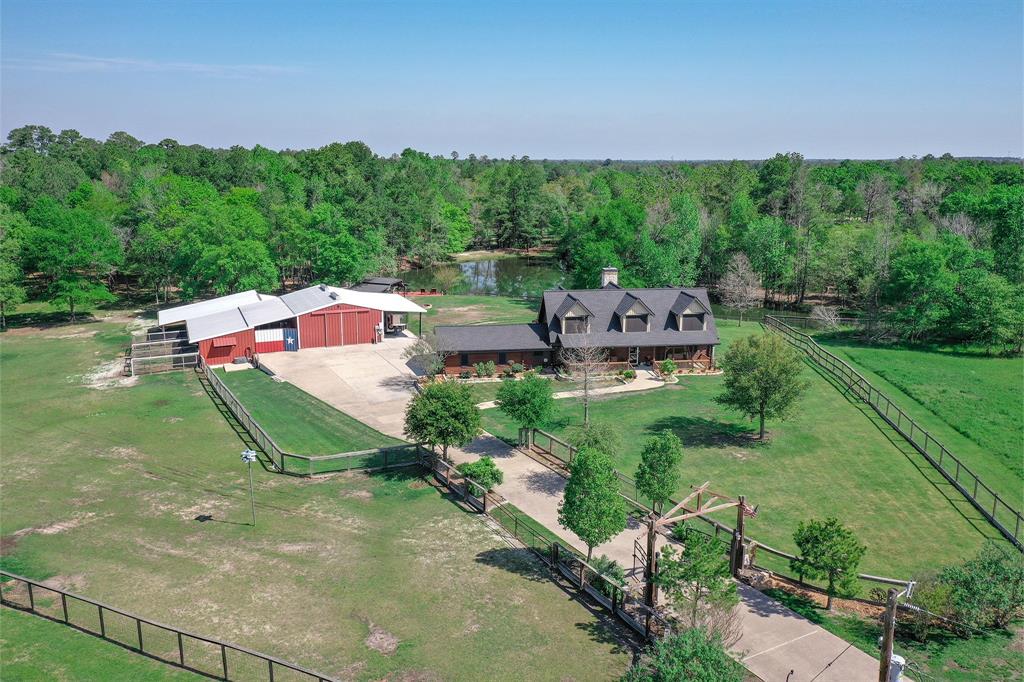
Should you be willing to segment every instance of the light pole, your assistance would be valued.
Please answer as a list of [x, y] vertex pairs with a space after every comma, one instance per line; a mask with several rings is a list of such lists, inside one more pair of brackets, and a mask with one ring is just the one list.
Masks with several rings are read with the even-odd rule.
[[241, 453], [241, 460], [246, 463], [248, 467], [249, 485], [251, 507], [252, 519], [252, 524], [255, 528], [256, 523], [255, 506], [253, 493], [252, 470], [252, 463], [257, 461], [257, 454], [254, 450], [248, 449]]

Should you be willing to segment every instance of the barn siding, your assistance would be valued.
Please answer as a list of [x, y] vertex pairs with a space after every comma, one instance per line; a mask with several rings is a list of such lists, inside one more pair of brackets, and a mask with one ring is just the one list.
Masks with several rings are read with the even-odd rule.
[[[256, 349], [255, 330], [249, 329], [199, 342], [199, 351], [204, 360], [211, 365], [218, 365], [232, 362], [237, 357], [243, 357], [247, 355], [247, 350], [250, 354]], [[235, 338], [234, 345], [214, 347], [217, 339]]]
[[300, 342], [301, 348], [329, 347], [376, 342], [376, 326], [383, 320], [381, 311], [344, 304], [338, 304], [333, 306], [304, 314], [299, 317]]

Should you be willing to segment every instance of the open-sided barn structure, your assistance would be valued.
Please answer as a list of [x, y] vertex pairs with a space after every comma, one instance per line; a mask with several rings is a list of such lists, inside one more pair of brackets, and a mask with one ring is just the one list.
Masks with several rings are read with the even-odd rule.
[[279, 296], [274, 296], [248, 291], [164, 310], [158, 313], [158, 324], [163, 332], [183, 331], [188, 343], [197, 346], [199, 355], [210, 365], [222, 364], [261, 353], [382, 342], [386, 333], [404, 330], [408, 313], [424, 313], [424, 309], [399, 294], [350, 290], [321, 284]]

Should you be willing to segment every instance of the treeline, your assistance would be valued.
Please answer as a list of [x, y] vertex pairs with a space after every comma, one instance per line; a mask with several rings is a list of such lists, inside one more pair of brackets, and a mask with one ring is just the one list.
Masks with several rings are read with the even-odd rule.
[[410, 264], [426, 265], [468, 248], [526, 248], [553, 244], [578, 286], [595, 285], [601, 266], [617, 266], [626, 285], [719, 285], [736, 267], [749, 267], [765, 303], [801, 305], [813, 294], [823, 294], [844, 307], [887, 316], [906, 337], [978, 341], [995, 346], [1018, 346], [1024, 322], [1024, 172], [1020, 164], [940, 158], [809, 163], [797, 154], [780, 154], [761, 163], [665, 163], [567, 162], [431, 156], [411, 150], [383, 158], [358, 141], [311, 150], [275, 152], [262, 147], [213, 149], [166, 140], [150, 145], [119, 131], [101, 143], [68, 129], [57, 133], [39, 125], [13, 129], [0, 153], [0, 209], [3, 213], [3, 243], [0, 249], [0, 303], [7, 307], [27, 294], [38, 294], [71, 311], [107, 299], [114, 283], [149, 291], [156, 302], [176, 290], [184, 299], [250, 288], [267, 290], [319, 280], [350, 282], [368, 274], [395, 272]]

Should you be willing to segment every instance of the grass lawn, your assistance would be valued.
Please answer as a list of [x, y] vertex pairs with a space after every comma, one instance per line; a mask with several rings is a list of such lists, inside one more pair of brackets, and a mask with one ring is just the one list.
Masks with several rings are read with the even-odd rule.
[[[615, 462], [620, 471], [633, 475], [645, 438], [667, 428], [680, 436], [684, 445], [683, 476], [685, 485], [711, 480], [713, 489], [731, 495], [744, 494], [761, 512], [748, 526], [751, 536], [780, 549], [793, 551], [792, 535], [799, 521], [835, 513], [869, 546], [861, 571], [905, 579], [973, 554], [986, 537], [998, 537], [993, 528], [915, 452], [878, 420], [868, 407], [852, 402], [808, 364], [803, 373], [812, 386], [803, 400], [803, 410], [788, 422], [769, 421], [770, 442], [755, 442], [756, 426], [740, 414], [713, 402], [722, 389], [722, 376], [681, 377], [677, 385], [639, 393], [605, 397], [591, 405], [592, 420], [612, 426], [621, 436], [623, 446]], [[554, 433], [564, 433], [569, 426], [582, 422], [582, 409], [577, 401], [557, 400]], [[484, 410], [484, 428], [502, 438], [514, 439], [517, 429], [499, 410]], [[743, 334], [762, 333], [757, 325], [720, 327], [724, 345]], [[721, 519], [732, 524], [735, 515], [725, 512]]]
[[[536, 320], [540, 304], [539, 300], [510, 298], [498, 296], [460, 295], [416, 297], [412, 300], [422, 307], [431, 306], [423, 317], [424, 331], [431, 331], [438, 325], [491, 324], [503, 324], [531, 322]], [[418, 332], [417, 319], [410, 315], [410, 331]]]
[[[912, 668], [906, 674], [913, 679], [938, 680], [957, 682], [1001, 680], [1007, 681], [1024, 679], [1024, 653], [1018, 643], [1014, 644], [1015, 637], [1019, 640], [1021, 623], [1013, 627], [1019, 632], [999, 631], [966, 640], [944, 633], [932, 634], [925, 643], [918, 642], [898, 631], [893, 652], [904, 657]], [[878, 657], [878, 640], [882, 633], [880, 623], [855, 614], [837, 611], [830, 613], [807, 598], [777, 589], [768, 589], [765, 593], [832, 633], [846, 640], [870, 655]]]
[[919, 422], [987, 483], [1019, 509], [1024, 505], [1024, 358], [1002, 358], [986, 356], [983, 352], [964, 348], [883, 346], [865, 345], [844, 337], [823, 337], [818, 341], [841, 357], [849, 361], [873, 383]]
[[0, 669], [5, 680], [49, 682], [53, 680], [91, 682], [97, 680], [131, 680], [135, 682], [185, 682], [204, 680], [209, 678], [175, 668], [129, 651], [119, 646], [69, 627], [40, 617], [4, 607], [0, 612]]
[[324, 455], [365, 450], [397, 444], [401, 441], [383, 434], [330, 406], [289, 383], [275, 381], [262, 371], [250, 370], [227, 372], [218, 370], [218, 375], [282, 449], [296, 454], [311, 455]]
[[[615, 679], [628, 667], [630, 656], [603, 623], [543, 576], [541, 565], [506, 544], [475, 516], [461, 511], [408, 469], [367, 476], [356, 472], [302, 480], [255, 469], [256, 528], [249, 525], [248, 483], [238, 452], [244, 447], [191, 372], [154, 375], [127, 382], [117, 378], [117, 361], [128, 338], [123, 323], [99, 322], [40, 330], [20, 329], [0, 336], [4, 389], [0, 395], [3, 465], [0, 469], [0, 534], [4, 535], [2, 565], [33, 578], [55, 578], [74, 592], [202, 634], [213, 635], [344, 679]], [[104, 364], [112, 371], [103, 382], [94, 369]]]

